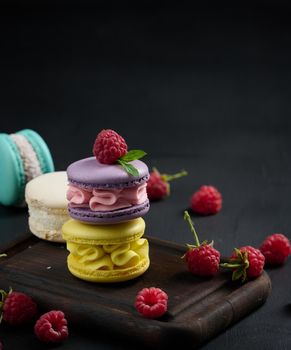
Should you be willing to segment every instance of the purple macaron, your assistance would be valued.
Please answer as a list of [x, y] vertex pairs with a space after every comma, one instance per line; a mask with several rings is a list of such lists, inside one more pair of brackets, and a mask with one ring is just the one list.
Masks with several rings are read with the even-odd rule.
[[93, 224], [112, 224], [130, 220], [143, 216], [148, 212], [150, 206], [146, 190], [146, 183], [149, 178], [149, 173], [147, 165], [138, 159], [130, 162], [138, 171], [139, 175], [135, 176], [127, 173], [120, 165], [116, 164], [109, 165], [98, 162], [95, 157], [90, 157], [75, 162], [70, 165], [67, 170], [69, 185], [67, 194], [67, 198], [69, 202], [68, 208], [70, 216], [77, 220]]

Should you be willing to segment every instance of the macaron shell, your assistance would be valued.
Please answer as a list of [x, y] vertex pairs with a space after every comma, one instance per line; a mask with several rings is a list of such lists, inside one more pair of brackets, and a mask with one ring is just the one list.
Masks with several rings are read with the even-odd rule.
[[90, 282], [107, 283], [121, 282], [133, 279], [141, 275], [149, 268], [150, 262], [148, 257], [143, 259], [136, 265], [132, 267], [126, 269], [106, 270], [95, 270], [94, 272], [86, 270], [86, 269], [81, 267], [74, 257], [70, 254], [68, 257], [67, 262], [69, 271], [76, 277], [80, 279], [85, 280]]
[[30, 215], [29, 218], [29, 228], [32, 233], [39, 238], [44, 240], [49, 241], [60, 243], [64, 243], [65, 242], [62, 236], [62, 229], [61, 231], [62, 226], [69, 218], [67, 211], [63, 209], [55, 209], [51, 210], [47, 208], [43, 207], [38, 208], [30, 205], [29, 210]]
[[52, 172], [40, 175], [27, 183], [25, 190], [25, 198], [28, 205], [29, 215], [29, 227], [31, 232], [38, 237], [45, 240], [56, 242], [64, 242], [61, 230], [63, 225], [69, 218], [67, 207], [66, 191], [67, 189], [67, 177], [65, 171], [60, 171], [56, 172]]
[[138, 218], [133, 220], [122, 223], [111, 225], [89, 225], [73, 219], [68, 220], [62, 227], [63, 237], [66, 241], [70, 241], [75, 243], [84, 244], [100, 245], [107, 244], [118, 244], [131, 242], [141, 237], [144, 233], [145, 227], [145, 223], [142, 218]]
[[68, 202], [66, 198], [67, 186], [67, 176], [65, 171], [59, 171], [55, 172], [50, 172], [39, 176], [33, 179], [27, 183], [25, 190], [25, 198], [28, 205], [40, 206], [41, 207], [46, 207], [50, 209], [56, 208], [57, 209], [67, 209]]
[[21, 203], [24, 196], [24, 190], [26, 181], [22, 161], [18, 149], [14, 142], [13, 142], [8, 135], [3, 133], [4, 134], [0, 134], [0, 170], [1, 174], [0, 189], [0, 203], [4, 205], [10, 205], [17, 204]]
[[36, 132], [30, 129], [25, 129], [18, 132], [16, 133], [25, 136], [32, 146], [36, 154], [40, 164], [43, 173], [53, 172], [54, 170], [54, 165], [52, 157], [49, 149], [47, 145], [40, 135]]
[[113, 165], [103, 164], [97, 161], [95, 157], [89, 157], [73, 163], [67, 168], [68, 179], [70, 183], [86, 188], [102, 188], [106, 189], [111, 188], [119, 188], [132, 187], [147, 181], [149, 177], [149, 173], [147, 165], [141, 161], [137, 160], [130, 162], [139, 172], [139, 176], [136, 177], [127, 173], [120, 165], [114, 164]]
[[93, 211], [89, 209], [81, 208], [76, 208], [68, 207], [69, 214], [73, 218], [89, 224], [114, 224], [135, 219], [136, 218], [143, 216], [149, 211], [150, 205], [148, 200], [141, 204], [128, 207], [112, 211]]

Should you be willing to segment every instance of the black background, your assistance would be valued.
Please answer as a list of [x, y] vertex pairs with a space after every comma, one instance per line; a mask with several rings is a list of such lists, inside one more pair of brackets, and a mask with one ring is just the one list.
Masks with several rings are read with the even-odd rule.
[[[211, 184], [220, 189], [224, 200], [222, 212], [214, 216], [205, 217], [192, 216], [201, 238], [215, 241], [215, 246], [224, 255], [229, 255], [233, 247], [249, 244], [258, 247], [267, 234], [280, 231], [290, 236], [291, 140], [290, 96], [291, 88], [291, 8], [286, 1], [266, 1], [234, 4], [220, 2], [191, 7], [189, 2], [181, 1], [172, 6], [167, 3], [143, 2], [141, 7], [126, 7], [125, 3], [101, 2], [55, 2], [38, 4], [34, 1], [0, 7], [0, 132], [12, 133], [26, 127], [38, 131], [50, 147], [57, 170], [63, 170], [73, 161], [90, 155], [95, 136], [102, 128], [112, 128], [125, 137], [130, 149], [141, 148], [149, 153], [145, 160], [150, 167], [155, 166], [162, 172], [173, 173], [185, 168], [190, 175], [171, 183], [171, 196], [161, 202], [153, 203], [146, 217], [147, 234], [182, 243], [192, 243], [192, 236], [182, 216], [183, 210], [188, 207], [191, 194], [202, 184]], [[264, 306], [207, 344], [202, 349], [289, 349], [291, 345], [291, 292], [291, 261], [279, 269], [268, 269], [273, 285], [272, 294]], [[1, 244], [21, 235], [28, 229], [26, 210], [0, 207]], [[32, 334], [23, 330], [13, 331], [1, 324], [0, 335], [7, 349], [40, 347]], [[100, 349], [123, 348], [125, 344], [114, 346], [102, 341], [92, 342], [74, 331], [69, 340], [59, 349]]]

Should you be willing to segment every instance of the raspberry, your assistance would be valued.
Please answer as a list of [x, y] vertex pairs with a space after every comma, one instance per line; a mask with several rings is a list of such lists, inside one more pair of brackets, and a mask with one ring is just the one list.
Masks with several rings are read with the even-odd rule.
[[13, 325], [18, 325], [26, 323], [32, 320], [36, 317], [37, 313], [37, 306], [35, 302], [27, 295], [23, 293], [11, 291], [8, 293], [2, 290], [1, 292], [3, 305], [2, 306], [2, 317], [8, 324]]
[[241, 278], [243, 282], [249, 279], [257, 278], [262, 274], [265, 262], [265, 258], [263, 254], [257, 249], [251, 246], [245, 246], [238, 249], [236, 247], [233, 253], [229, 260], [229, 262], [221, 264], [222, 268], [223, 267], [229, 268], [233, 270], [232, 279], [237, 280]]
[[170, 189], [169, 183], [168, 183], [162, 179], [160, 174], [158, 172], [154, 171], [150, 173], [150, 177], [147, 183], [147, 194], [150, 201], [158, 200], [163, 198], [169, 195]]
[[144, 288], [137, 294], [135, 302], [135, 306], [138, 312], [145, 317], [150, 318], [158, 318], [165, 314], [167, 310], [167, 305], [168, 297], [166, 293], [160, 288], [151, 287], [149, 288]]
[[291, 247], [289, 239], [284, 235], [280, 233], [275, 233], [273, 234], [268, 236], [263, 242], [260, 248], [260, 250], [265, 257], [266, 263], [270, 265], [279, 265], [284, 263], [290, 254], [291, 252]]
[[106, 129], [101, 131], [97, 136], [93, 148], [93, 153], [99, 162], [105, 164], [112, 164], [116, 162], [116, 161], [127, 153], [127, 145], [125, 141], [119, 134], [114, 131], [110, 129]]
[[200, 276], [211, 276], [217, 273], [219, 267], [220, 257], [220, 253], [214, 248], [210, 245], [206, 244], [199, 247], [195, 247], [189, 250], [185, 255], [185, 259], [188, 265], [189, 270], [192, 274]]
[[63, 312], [59, 311], [52, 310], [52, 311], [46, 313], [42, 315], [36, 323], [34, 327], [35, 333], [39, 340], [46, 342], [51, 342], [55, 343], [60, 342], [68, 337], [67, 321]]
[[0, 350], [3, 350], [4, 348], [2, 342], [0, 340]]
[[172, 175], [164, 174], [160, 174], [158, 170], [154, 168], [150, 175], [149, 181], [147, 183], [147, 191], [148, 197], [150, 201], [159, 200], [169, 195], [170, 193], [170, 186], [169, 181], [179, 178], [188, 174], [187, 173], [186, 171], [182, 171], [176, 174]]
[[218, 213], [221, 210], [222, 206], [222, 198], [221, 194], [215, 187], [211, 186], [207, 186], [203, 185], [205, 186], [201, 186], [199, 190], [194, 193], [191, 198], [191, 207], [193, 211], [199, 214], [204, 215], [209, 215]]
[[202, 276], [211, 276], [217, 273], [219, 267], [220, 257], [220, 253], [210, 244], [205, 241], [200, 245], [199, 239], [192, 222], [189, 214], [186, 210], [184, 213], [184, 219], [188, 221], [191, 230], [193, 234], [196, 241], [196, 245], [187, 245], [189, 249], [184, 256], [190, 272], [195, 275]]

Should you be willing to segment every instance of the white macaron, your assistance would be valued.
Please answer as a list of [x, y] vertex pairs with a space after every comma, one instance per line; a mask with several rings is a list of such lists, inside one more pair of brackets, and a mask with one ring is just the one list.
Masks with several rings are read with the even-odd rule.
[[28, 182], [25, 189], [25, 199], [28, 205], [29, 213], [29, 228], [33, 234], [42, 239], [55, 242], [64, 242], [61, 231], [62, 225], [69, 219], [67, 207], [66, 190], [67, 192], [67, 175], [65, 171], [59, 171], [57, 172], [53, 172], [41, 175]]

